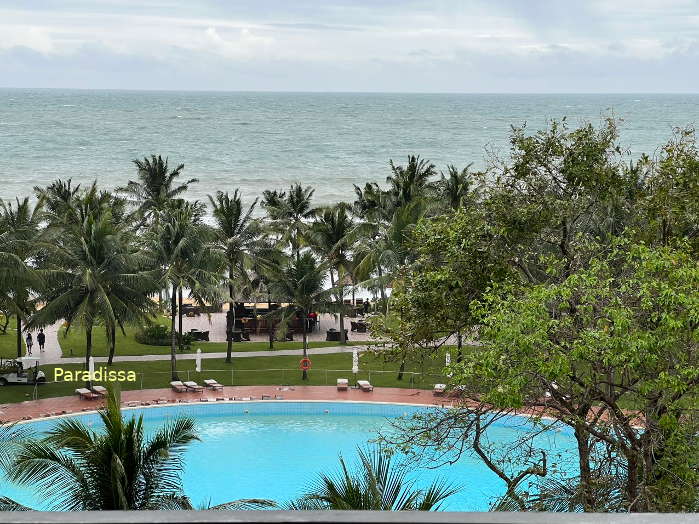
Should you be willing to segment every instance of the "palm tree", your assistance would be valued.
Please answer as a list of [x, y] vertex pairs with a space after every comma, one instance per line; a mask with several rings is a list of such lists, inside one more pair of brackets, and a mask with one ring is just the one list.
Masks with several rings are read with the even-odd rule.
[[299, 259], [302, 241], [308, 227], [308, 221], [314, 217], [316, 212], [311, 203], [314, 191], [310, 186], [304, 187], [299, 184], [293, 184], [288, 192], [264, 191], [262, 205], [266, 210], [272, 229], [279, 235], [281, 244], [290, 245], [292, 253]]
[[157, 220], [158, 224], [151, 232], [148, 242], [153, 264], [160, 268], [160, 282], [163, 287], [171, 287], [171, 305], [170, 309], [171, 323], [171, 372], [172, 380], [177, 380], [176, 359], [176, 350], [182, 339], [181, 324], [179, 338], [176, 324], [178, 310], [181, 312], [181, 300], [178, 308], [178, 296], [183, 288], [188, 288], [193, 299], [201, 305], [220, 298], [219, 286], [222, 279], [221, 275], [225, 262], [223, 255], [214, 244], [213, 230], [203, 222], [204, 208], [199, 202], [188, 202], [181, 200], [176, 200], [160, 214]]
[[0, 299], [5, 310], [14, 315], [16, 320], [16, 349], [18, 358], [22, 356], [22, 324], [34, 310], [36, 305], [36, 297], [32, 294], [41, 288], [42, 284], [41, 272], [31, 267], [41, 243], [43, 214], [43, 205], [41, 199], [35, 206], [31, 205], [27, 197], [22, 200], [16, 199], [15, 205], [0, 200]]
[[150, 160], [147, 156], [142, 160], [137, 159], [133, 161], [137, 168], [138, 181], [129, 181], [126, 186], [118, 188], [117, 191], [126, 194], [136, 206], [143, 223], [147, 223], [168, 206], [171, 201], [180, 196], [188, 189], [191, 184], [199, 182], [197, 178], [192, 178], [181, 184], [176, 185], [178, 177], [180, 177], [184, 168], [184, 164], [180, 164], [173, 169], [169, 168], [167, 158], [163, 160], [161, 156], [151, 155]]
[[[320, 213], [311, 227], [310, 234], [312, 249], [318, 253], [329, 267], [331, 287], [335, 288], [336, 282], [334, 274], [337, 273], [337, 304], [342, 305], [345, 294], [345, 276], [350, 274], [349, 253], [352, 247], [352, 232], [354, 228], [354, 224], [349, 212], [349, 206], [345, 203], [340, 203], [332, 207], [324, 208]], [[342, 306], [339, 311], [340, 333], [341, 344], [345, 344], [346, 340], [344, 328], [344, 310]]]
[[58, 179], [46, 187], [35, 186], [34, 191], [37, 197], [43, 202], [47, 213], [56, 221], [60, 221], [60, 218], [65, 217], [72, 203], [73, 199], [78, 196], [80, 189], [80, 184], [74, 187], [72, 185], [72, 179], [65, 180]]
[[434, 164], [415, 155], [409, 155], [407, 167], [397, 166], [390, 160], [391, 175], [387, 177], [386, 181], [390, 186], [389, 192], [393, 200], [394, 206], [396, 208], [412, 203], [417, 199], [426, 195], [426, 193], [432, 189], [430, 178], [436, 174], [435, 168]]
[[[11, 424], [5, 424], [0, 420], [0, 470], [6, 469], [10, 464], [19, 443], [31, 436], [31, 432], [24, 427]], [[30, 509], [6, 497], [0, 496], [0, 512], [5, 511], [25, 511]]]
[[62, 319], [68, 322], [66, 333], [76, 324], [82, 326], [85, 331], [86, 341], [85, 357], [87, 366], [92, 355], [92, 343], [93, 329], [100, 324], [104, 325], [108, 332], [114, 333], [118, 327], [122, 327], [125, 319], [146, 317], [152, 313], [154, 305], [147, 295], [154, 290], [155, 274], [142, 268], [143, 262], [138, 254], [134, 253], [128, 242], [129, 238], [124, 222], [112, 213], [119, 210], [113, 201], [100, 194], [94, 184], [90, 190], [74, 199], [61, 228], [60, 240], [52, 247], [46, 270], [50, 273], [50, 284], [44, 294], [45, 306], [32, 317], [29, 323], [29, 327], [43, 327]]
[[[382, 299], [388, 307], [385, 289], [395, 275], [395, 271], [411, 261], [413, 252], [409, 245], [410, 233], [420, 219], [424, 216], [427, 204], [424, 199], [418, 199], [396, 209], [389, 222], [379, 221], [366, 221], [359, 223], [352, 234], [358, 241], [356, 249], [357, 266], [356, 271], [360, 278], [364, 277], [369, 284], [378, 285]], [[374, 279], [368, 278], [374, 273], [378, 274]]]
[[385, 511], [438, 511], [444, 501], [459, 490], [440, 480], [436, 480], [426, 489], [419, 489], [408, 477], [409, 468], [395, 462], [393, 456], [380, 446], [370, 449], [358, 449], [358, 462], [351, 470], [340, 456], [340, 470], [334, 474], [321, 473], [318, 480], [304, 496], [289, 505], [290, 509], [307, 510], [362, 510]]
[[227, 314], [227, 351], [226, 362], [231, 362], [232, 348], [233, 339], [232, 335], [235, 325], [235, 293], [234, 284], [237, 280], [244, 285], [250, 283], [250, 270], [256, 263], [264, 248], [264, 243], [260, 240], [261, 230], [259, 222], [253, 219], [252, 215], [257, 204], [257, 198], [245, 211], [237, 188], [231, 197], [229, 193], [217, 192], [215, 197], [208, 197], [212, 207], [212, 212], [215, 222], [215, 244], [225, 255], [228, 273], [228, 280], [229, 310]]
[[473, 197], [474, 187], [473, 175], [469, 172], [473, 163], [469, 164], [460, 171], [453, 165], [447, 166], [448, 177], [441, 173], [441, 177], [438, 183], [438, 188], [441, 195], [441, 199], [450, 209], [455, 210], [464, 205], [468, 199]]
[[[307, 330], [307, 317], [310, 312], [336, 312], [339, 308], [332, 296], [335, 289], [324, 289], [325, 276], [328, 266], [319, 266], [311, 253], [305, 252], [296, 259], [292, 257], [285, 263], [273, 268], [270, 272], [270, 289], [273, 295], [288, 304], [270, 314], [270, 316], [279, 319], [282, 326], [286, 326], [294, 318], [300, 316], [302, 320], [303, 352], [304, 359], [308, 357]], [[308, 380], [307, 371], [303, 369], [302, 380]]]
[[126, 419], [122, 416], [119, 392], [110, 388], [104, 409], [99, 412], [103, 430], [95, 432], [77, 419], [63, 420], [50, 430], [44, 439], [22, 442], [11, 466], [5, 469], [9, 479], [22, 485], [32, 486], [45, 497], [53, 501], [53, 509], [73, 511], [185, 509], [191, 509], [191, 504], [183, 493], [180, 476], [182, 472], [182, 455], [187, 445], [198, 439], [193, 420], [189, 418], [178, 418], [170, 422], [148, 439], [143, 424], [143, 416]]

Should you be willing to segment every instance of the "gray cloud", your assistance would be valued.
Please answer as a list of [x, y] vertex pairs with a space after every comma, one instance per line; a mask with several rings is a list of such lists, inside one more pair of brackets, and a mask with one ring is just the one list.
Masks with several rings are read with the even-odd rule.
[[82, 88], [286, 90], [460, 92], [681, 92], [696, 91], [697, 79], [699, 2], [695, 0], [630, 0], [570, 2], [555, 0], [435, 0], [431, 1], [383, 0], [256, 0], [227, 1], [129, 0], [5, 0], [0, 8], [0, 85], [15, 87], [77, 87]]

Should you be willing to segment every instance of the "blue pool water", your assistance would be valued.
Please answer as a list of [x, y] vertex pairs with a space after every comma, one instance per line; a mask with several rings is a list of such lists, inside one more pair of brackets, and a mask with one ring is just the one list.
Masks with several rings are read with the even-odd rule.
[[[190, 446], [186, 453], [185, 472], [183, 478], [185, 491], [197, 505], [207, 502], [217, 504], [240, 498], [267, 498], [282, 502], [298, 497], [319, 472], [336, 471], [340, 453], [352, 463], [356, 448], [375, 438], [379, 429], [389, 429], [390, 420], [428, 408], [390, 404], [362, 403], [288, 402], [262, 402], [175, 406], [126, 411], [127, 416], [133, 413], [143, 414], [146, 428], [151, 431], [178, 414], [195, 417], [201, 441]], [[487, 510], [494, 497], [504, 492], [504, 484], [477, 459], [463, 456], [455, 465], [442, 466], [437, 469], [421, 468], [413, 471], [413, 477], [418, 484], [428, 485], [438, 475], [462, 486], [462, 490], [447, 501], [444, 509], [470, 511]], [[537, 445], [556, 452], [550, 454], [550, 462], [566, 463], [567, 450], [575, 448], [572, 436], [567, 430], [546, 432], [537, 439]], [[511, 421], [492, 427], [489, 434], [491, 440], [505, 443], [513, 441], [528, 422], [520, 417], [513, 417]], [[0, 482], [0, 495], [10, 496], [33, 507], [38, 506], [33, 492]], [[82, 415], [82, 420], [96, 429], [100, 426], [96, 415]], [[32, 424], [39, 432], [49, 429], [56, 421], [43, 421]]]

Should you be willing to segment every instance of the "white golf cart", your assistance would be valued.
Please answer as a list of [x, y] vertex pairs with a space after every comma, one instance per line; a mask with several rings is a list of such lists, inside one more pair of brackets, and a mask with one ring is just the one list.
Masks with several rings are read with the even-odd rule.
[[34, 357], [26, 356], [19, 359], [0, 360], [0, 386], [4, 386], [10, 384], [36, 384], [46, 382], [46, 378], [44, 372], [39, 369], [39, 357]]

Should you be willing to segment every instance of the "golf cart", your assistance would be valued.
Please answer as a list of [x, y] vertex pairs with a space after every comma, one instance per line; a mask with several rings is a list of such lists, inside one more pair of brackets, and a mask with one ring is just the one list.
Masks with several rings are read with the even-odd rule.
[[0, 360], [0, 386], [4, 386], [10, 384], [34, 384], [46, 382], [46, 378], [44, 372], [39, 369], [39, 358], [27, 356], [19, 359]]

